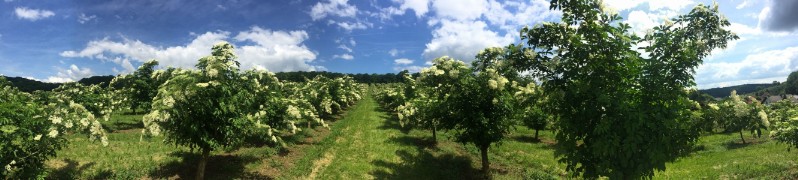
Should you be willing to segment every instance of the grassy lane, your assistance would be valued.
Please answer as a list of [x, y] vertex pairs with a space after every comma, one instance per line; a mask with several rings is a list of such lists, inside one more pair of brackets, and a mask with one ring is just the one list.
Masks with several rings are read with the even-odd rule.
[[476, 176], [477, 171], [472, 164], [471, 157], [457, 144], [449, 142], [444, 142], [436, 148], [429, 146], [428, 132], [415, 131], [408, 131], [400, 127], [397, 120], [393, 119], [379, 107], [372, 97], [367, 95], [358, 105], [351, 108], [345, 116], [333, 125], [331, 134], [317, 145], [312, 147], [298, 163], [295, 168], [287, 173], [281, 178], [288, 179], [418, 179], [470, 179]]

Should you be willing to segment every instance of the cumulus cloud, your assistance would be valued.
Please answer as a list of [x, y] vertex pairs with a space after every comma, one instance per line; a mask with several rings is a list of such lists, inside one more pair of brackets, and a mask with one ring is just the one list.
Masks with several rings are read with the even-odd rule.
[[432, 59], [442, 56], [449, 56], [461, 60], [468, 61], [473, 60], [475, 55], [481, 50], [487, 47], [504, 46], [513, 42], [514, 34], [507, 33], [501, 36], [499, 33], [489, 30], [486, 23], [482, 21], [465, 22], [446, 20], [441, 21], [441, 22], [441, 27], [433, 31], [433, 38], [430, 42], [426, 44], [426, 48], [423, 52], [423, 56], [428, 59]]
[[458, 20], [462, 21], [473, 20], [480, 18], [483, 13], [487, 10], [488, 2], [484, 0], [437, 0], [432, 2], [432, 6], [437, 16], [443, 18]]
[[336, 23], [339, 27], [347, 31], [350, 31], [358, 29], [366, 29], [367, 27], [368, 26], [364, 23], [360, 22], [349, 23], [351, 22], [339, 22], [337, 23]]
[[394, 64], [399, 65], [408, 65], [413, 63], [413, 60], [412, 60], [405, 58], [399, 58], [401, 59], [396, 59], [394, 60]]
[[80, 68], [73, 64], [68, 68], [66, 69], [61, 68], [57, 68], [58, 71], [56, 76], [51, 76], [44, 80], [46, 82], [60, 83], [77, 81], [83, 78], [89, 77], [93, 75], [93, 73], [91, 69], [87, 68]]
[[429, 10], [430, 0], [392, 0], [400, 6], [398, 7], [391, 7], [385, 8], [381, 10], [380, 17], [384, 19], [389, 19], [393, 15], [402, 15], [409, 10], [413, 10], [416, 16], [417, 17], [421, 17], [425, 15]]
[[513, 42], [518, 35], [518, 28], [527, 25], [531, 25], [560, 15], [559, 11], [549, 11], [549, 3], [544, 0], [520, 1], [473, 0], [460, 1], [456, 0], [436, 0], [431, 3], [431, 13], [436, 16], [429, 18], [428, 25], [432, 27], [433, 39], [427, 44], [423, 54], [424, 58], [431, 59], [442, 56], [448, 56], [466, 61], [472, 60], [479, 51], [487, 47], [504, 46]]
[[30, 9], [26, 7], [19, 7], [15, 8], [15, 13], [18, 18], [27, 20], [31, 21], [35, 21], [43, 19], [54, 16], [55, 14], [53, 11], [37, 9]]
[[394, 59], [394, 65], [393, 69], [396, 71], [408, 70], [410, 72], [418, 72], [424, 67], [420, 66], [412, 65], [414, 61], [410, 59], [404, 58]]
[[349, 17], [355, 17], [358, 11], [357, 7], [353, 5], [350, 5], [346, 2], [349, 0], [329, 0], [325, 2], [317, 2], [311, 9], [310, 13], [311, 17], [314, 21], [324, 18], [328, 16]]
[[741, 61], [737, 62], [715, 62], [705, 63], [698, 68], [696, 72], [697, 82], [700, 88], [706, 88], [719, 87], [742, 83], [752, 83], [771, 82], [774, 80], [783, 81], [792, 72], [798, 70], [798, 46], [783, 49], [760, 52], [748, 55]]
[[349, 54], [343, 54], [339, 55], [334, 55], [333, 58], [337, 58], [346, 60], [350, 60], [354, 59], [354, 56], [353, 56]]
[[772, 31], [776, 31], [789, 32], [798, 29], [798, 11], [795, 10], [798, 9], [798, 1], [792, 0], [771, 0], [767, 2], [767, 6], [760, 11], [759, 18], [759, 25], [764, 29]]
[[93, 20], [96, 20], [97, 16], [95, 15], [89, 15], [91, 16], [81, 13], [78, 17], [77, 21], [81, 24], [84, 24]]
[[604, 0], [604, 4], [609, 7], [616, 10], [622, 11], [634, 8], [639, 6], [643, 4], [648, 4], [650, 10], [654, 11], [655, 10], [660, 10], [660, 9], [677, 11], [682, 9], [688, 6], [696, 3], [692, 0], [669, 0], [665, 1], [661, 0]]
[[119, 42], [107, 38], [100, 40], [90, 41], [84, 49], [79, 51], [63, 51], [60, 55], [64, 57], [75, 57], [97, 59], [115, 62], [127, 70], [130, 60], [144, 62], [150, 59], [155, 59], [159, 61], [161, 66], [188, 68], [193, 68], [199, 58], [209, 55], [213, 45], [221, 41], [234, 40], [242, 45], [237, 45], [235, 50], [242, 69], [266, 69], [272, 71], [312, 71], [322, 67], [308, 64], [316, 59], [316, 54], [302, 43], [309, 37], [305, 31], [274, 31], [257, 27], [253, 27], [249, 30], [239, 32], [236, 36], [230, 37], [231, 33], [225, 31], [209, 32], [199, 35], [188, 44], [180, 46], [158, 47], [136, 40], [125, 38]]

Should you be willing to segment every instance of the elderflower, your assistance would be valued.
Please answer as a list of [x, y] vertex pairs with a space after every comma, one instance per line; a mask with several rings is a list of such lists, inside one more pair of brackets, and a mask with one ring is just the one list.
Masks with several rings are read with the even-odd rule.
[[16, 161], [15, 160], [11, 160], [13, 161], [11, 162], [5, 166], [5, 168], [7, 171], [11, 171], [12, 169], [12, 165], [16, 164]]
[[210, 84], [206, 83], [197, 83], [196, 86], [204, 88], [208, 86]]
[[108, 137], [104, 136], [102, 137], [101, 138], [101, 142], [103, 145], [104, 146], [108, 146], [109, 143], [107, 138]]
[[709, 103], [711, 104], [708, 104], [709, 107], [714, 110], [719, 110], [719, 106], [718, 108], [717, 104], [713, 103]]
[[759, 110], [758, 115], [760, 118], [762, 124], [766, 126], [769, 126], [770, 125], [767, 115], [764, 111], [760, 111]]
[[496, 89], [498, 88], [497, 81], [491, 79], [491, 80], [488, 81], [488, 84], [491, 89]]
[[301, 115], [298, 109], [295, 107], [291, 105], [289, 105], [286, 111], [289, 116], [295, 119], [300, 119], [301, 117]]
[[218, 70], [214, 69], [210, 69], [208, 72], [209, 76], [212, 77], [216, 77], [218, 74]]
[[52, 122], [54, 124], [60, 124], [62, 122], [62, 118], [60, 117], [54, 116], [50, 116], [50, 118], [49, 118]]
[[174, 106], [175, 101], [171, 96], [167, 96], [163, 101], [163, 103], [166, 107], [171, 108]]
[[49, 137], [54, 138], [58, 135], [58, 131], [55, 129], [51, 129], [48, 135]]
[[40, 134], [36, 136], [35, 135], [34, 140], [39, 141], [41, 139], [42, 135]]

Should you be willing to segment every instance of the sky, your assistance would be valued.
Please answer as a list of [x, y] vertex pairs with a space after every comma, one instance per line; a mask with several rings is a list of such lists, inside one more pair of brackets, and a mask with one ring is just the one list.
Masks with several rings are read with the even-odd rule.
[[[469, 62], [483, 48], [522, 43], [518, 37], [520, 28], [548, 21], [558, 22], [562, 12], [550, 10], [548, 0], [285, 0], [115, 0], [101, 1], [79, 0], [3, 0], [0, 4], [0, 74], [51, 82], [69, 82], [96, 75], [112, 75], [132, 72], [144, 62], [154, 58], [160, 62], [160, 68], [171, 67], [192, 68], [199, 58], [209, 55], [211, 47], [218, 42], [227, 41], [234, 45], [243, 69], [265, 69], [271, 71], [327, 71], [349, 73], [395, 73], [405, 69], [415, 72], [429, 65], [429, 60], [445, 55]], [[728, 48], [715, 50], [697, 70], [695, 77], [699, 89], [754, 83], [784, 82], [790, 72], [798, 70], [798, 17], [798, 0], [717, 0], [720, 10], [733, 24], [728, 28], [741, 37], [730, 43]], [[622, 16], [635, 33], [642, 34], [665, 20], [688, 12], [698, 4], [712, 4], [712, 0], [604, 0], [605, 5]]]

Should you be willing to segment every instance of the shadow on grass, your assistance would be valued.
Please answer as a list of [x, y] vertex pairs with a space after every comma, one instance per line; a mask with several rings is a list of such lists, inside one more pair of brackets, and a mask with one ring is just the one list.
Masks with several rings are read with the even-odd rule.
[[399, 121], [398, 117], [388, 114], [383, 114], [378, 118], [382, 118], [386, 119], [382, 125], [377, 128], [382, 130], [391, 129], [395, 129], [400, 131], [404, 134], [408, 134], [410, 132], [411, 128], [408, 126], [402, 127]]
[[437, 150], [436, 142], [431, 139], [409, 136], [403, 136], [399, 137], [392, 137], [387, 140], [386, 141], [390, 143], [397, 144], [404, 146], [412, 146], [420, 148], [428, 148]]
[[759, 142], [752, 139], [750, 139], [746, 140], [746, 143], [744, 143], [740, 140], [739, 139], [732, 141], [728, 141], [722, 144], [726, 147], [726, 149], [730, 150], [747, 147], [751, 145], [759, 144]]
[[[86, 170], [96, 164], [92, 162], [81, 165], [76, 161], [71, 159], [64, 159], [66, 165], [51, 172], [49, 175], [48, 179], [80, 179], [79, 175]], [[113, 173], [108, 170], [103, 170], [90, 179], [110, 179], [113, 177]]]
[[[256, 173], [245, 171], [246, 165], [257, 162], [262, 161], [261, 158], [253, 156], [215, 155], [210, 155], [205, 171], [205, 178], [208, 179], [274, 179], [273, 178]], [[173, 161], [162, 165], [154, 171], [150, 173], [150, 177], [154, 179], [172, 179], [176, 178], [183, 179], [190, 179], [195, 177], [197, 167], [200, 157], [199, 153], [183, 152], [172, 152], [170, 156], [182, 157], [182, 161]]]
[[480, 179], [485, 176], [479, 170], [472, 167], [470, 158], [451, 154], [434, 155], [423, 149], [417, 148], [416, 153], [412, 153], [412, 150], [405, 150], [397, 151], [396, 153], [403, 163], [395, 163], [382, 160], [372, 161], [372, 164], [378, 167], [386, 168], [391, 170], [377, 170], [370, 173], [377, 179]]
[[520, 135], [512, 137], [512, 140], [524, 143], [539, 143], [542, 141], [538, 138], [534, 138], [533, 136], [523, 135]]
[[123, 130], [136, 129], [140, 129], [144, 128], [142, 121], [117, 121], [110, 125], [103, 126], [106, 131], [109, 132], [115, 132]]

